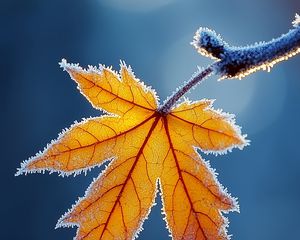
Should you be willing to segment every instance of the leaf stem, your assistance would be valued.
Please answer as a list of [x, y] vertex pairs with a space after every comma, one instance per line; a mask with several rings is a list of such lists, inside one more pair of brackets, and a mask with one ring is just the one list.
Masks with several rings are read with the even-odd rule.
[[211, 75], [214, 70], [214, 67], [215, 63], [213, 63], [206, 68], [195, 75], [187, 82], [182, 86], [167, 99], [164, 103], [164, 104], [159, 107], [158, 112], [163, 115], [167, 115], [176, 102], [193, 87], [210, 75]]

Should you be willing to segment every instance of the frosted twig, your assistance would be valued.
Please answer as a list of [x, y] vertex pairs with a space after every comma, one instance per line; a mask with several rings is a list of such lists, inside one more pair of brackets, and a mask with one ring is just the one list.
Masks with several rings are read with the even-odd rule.
[[214, 31], [207, 28], [199, 28], [195, 35], [192, 44], [197, 50], [201, 54], [216, 60], [213, 64], [209, 66], [205, 69], [192, 77], [187, 83], [180, 88], [159, 108], [158, 112], [162, 114], [167, 114], [179, 99], [194, 86], [212, 73], [220, 76], [220, 79], [225, 79], [236, 78], [240, 79], [260, 69], [269, 71], [277, 63], [287, 59], [300, 53], [300, 16], [296, 14], [295, 19], [292, 23], [294, 27], [279, 37], [268, 42], [260, 42], [249, 46], [239, 47], [231, 46], [223, 40], [221, 36], [215, 33]]

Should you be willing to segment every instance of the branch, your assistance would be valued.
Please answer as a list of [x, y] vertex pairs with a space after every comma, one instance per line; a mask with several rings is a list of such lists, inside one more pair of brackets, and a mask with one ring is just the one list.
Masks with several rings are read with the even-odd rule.
[[184, 85], [176, 91], [173, 95], [168, 98], [158, 111], [162, 114], [167, 114], [179, 99], [193, 87], [213, 73], [220, 76], [220, 79], [227, 79], [236, 78], [240, 79], [260, 69], [269, 71], [277, 63], [287, 59], [300, 53], [300, 17], [297, 13], [295, 19], [292, 23], [294, 27], [279, 37], [268, 42], [260, 42], [250, 46], [240, 47], [231, 46], [223, 40], [221, 36], [215, 33], [214, 31], [207, 28], [199, 28], [194, 37], [192, 44], [200, 54], [213, 59], [217, 61], [202, 71], [196, 74]]

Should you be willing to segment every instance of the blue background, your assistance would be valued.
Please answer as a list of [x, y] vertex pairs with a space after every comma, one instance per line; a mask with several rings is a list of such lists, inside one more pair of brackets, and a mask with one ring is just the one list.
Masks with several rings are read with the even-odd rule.
[[[61, 178], [56, 175], [38, 174], [14, 177], [14, 173], [21, 162], [40, 150], [64, 128], [83, 117], [94, 116], [98, 114], [77, 90], [74, 82], [56, 64], [64, 57], [71, 62], [79, 62], [82, 66], [104, 64], [119, 68], [119, 58], [132, 66], [137, 76], [156, 89], [161, 99], [165, 99], [174, 89], [190, 77], [198, 65], [205, 66], [212, 61], [199, 55], [189, 43], [198, 27], [203, 26], [210, 27], [222, 35], [226, 41], [234, 45], [244, 45], [276, 37], [288, 30], [296, 12], [300, 13], [300, 0], [253, 0], [249, 1], [231, 0], [224, 1], [208, 0], [84, 0], [53, 0], [49, 1], [35, 0], [18, 1], [14, 0], [1, 1], [0, 14], [1, 120], [1, 168], [0, 181], [1, 185], [0, 212], [1, 239], [25, 239], [34, 240], [73, 239], [76, 229], [54, 229], [57, 220], [85, 190], [100, 170], [95, 168], [88, 176]], [[300, 216], [300, 159], [299, 154], [300, 92], [300, 55], [287, 61], [276, 65], [270, 73], [258, 72], [240, 81], [232, 80], [217, 82], [215, 76], [211, 77], [189, 94], [190, 99], [216, 98], [215, 107], [236, 114], [237, 122], [253, 143], [242, 151], [238, 150], [223, 156], [204, 156], [219, 173], [218, 179], [239, 200], [241, 213], [226, 214], [230, 221], [229, 233], [236, 239], [248, 240], [279, 239], [299, 239]], [[138, 239], [168, 239], [168, 233], [160, 214], [161, 204], [157, 196], [158, 205], [153, 208], [149, 218], [144, 224], [144, 230]]]

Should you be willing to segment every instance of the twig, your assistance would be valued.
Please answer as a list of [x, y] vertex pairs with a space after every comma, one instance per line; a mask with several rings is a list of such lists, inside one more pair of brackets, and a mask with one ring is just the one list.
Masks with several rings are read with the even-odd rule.
[[235, 47], [231, 46], [224, 41], [221, 36], [215, 33], [214, 31], [207, 28], [201, 28], [197, 31], [192, 44], [201, 55], [217, 60], [205, 69], [194, 76], [184, 85], [176, 91], [173, 95], [169, 97], [159, 109], [158, 113], [165, 115], [170, 112], [172, 108], [179, 99], [193, 87], [200, 82], [213, 73], [220, 76], [220, 79], [238, 78], [240, 79], [260, 69], [269, 71], [277, 63], [287, 59], [300, 53], [300, 17], [297, 13], [295, 19], [292, 23], [294, 28], [290, 29], [287, 33], [282, 35], [279, 37], [268, 42], [255, 43], [254, 45], [243, 47]]

